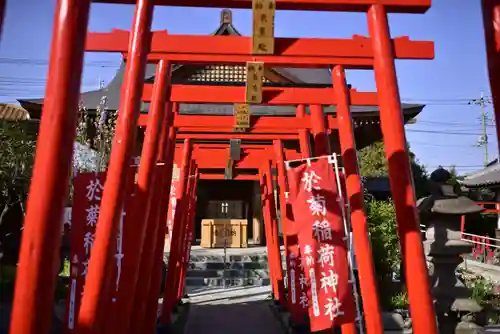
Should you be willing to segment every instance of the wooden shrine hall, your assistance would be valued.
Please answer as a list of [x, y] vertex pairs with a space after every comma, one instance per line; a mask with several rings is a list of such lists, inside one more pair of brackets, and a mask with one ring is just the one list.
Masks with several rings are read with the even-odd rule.
[[[250, 122], [244, 132], [233, 132], [233, 104], [211, 103], [207, 100], [221, 98], [224, 93], [217, 97], [209, 96], [215, 92], [208, 85], [215, 85], [243, 93], [247, 72], [244, 65], [207, 65], [185, 64], [173, 66], [171, 81], [175, 95], [180, 97], [174, 125], [178, 128], [176, 156], [174, 167], [174, 180], [181, 160], [183, 138], [195, 137], [193, 156], [200, 165], [201, 178], [197, 192], [198, 197], [195, 224], [195, 241], [203, 247], [221, 247], [221, 242], [209, 242], [210, 235], [218, 232], [204, 233], [206, 237], [202, 238], [202, 226], [213, 220], [233, 220], [245, 227], [232, 228], [232, 236], [237, 235], [236, 241], [228, 243], [229, 247], [246, 247], [250, 245], [263, 245], [265, 241], [258, 179], [259, 151], [270, 149], [270, 159], [273, 160], [272, 139], [281, 138], [288, 158], [301, 157], [299, 139], [296, 132], [278, 128], [277, 124], [287, 124], [291, 130], [303, 121], [296, 118], [297, 113], [307, 116], [310, 112], [308, 105], [297, 106], [289, 102], [301, 93], [308, 94], [308, 88], [325, 88], [324, 96], [333, 95], [331, 70], [326, 68], [265, 68], [263, 85], [265, 97], [276, 100], [267, 105], [252, 105], [250, 109]], [[376, 93], [361, 93], [351, 88], [353, 121], [357, 150], [382, 139]], [[104, 88], [83, 93], [80, 99], [85, 108], [91, 112], [104, 107], [110, 112], [118, 110], [125, 69], [125, 61], [115, 76]], [[156, 69], [156, 64], [148, 64], [146, 68], [145, 81], [139, 131], [135, 148], [136, 156], [140, 155], [142, 147]], [[213, 32], [212, 36], [241, 36], [232, 20], [232, 12], [225, 8], [220, 15], [220, 26]], [[324, 103], [324, 112], [328, 115], [330, 147], [332, 152], [341, 153], [335, 117], [335, 107]], [[18, 99], [19, 103], [28, 111], [31, 118], [40, 118], [43, 103], [43, 99]], [[415, 118], [423, 109], [425, 105], [413, 104], [402, 104], [405, 122]], [[97, 38], [96, 43], [88, 42], [87, 51], [101, 51]], [[112, 31], [119, 38], [129, 34], [125, 31]], [[182, 99], [191, 101], [193, 96], [199, 103], [183, 103]], [[256, 134], [250, 139], [246, 139], [250, 134]], [[218, 118], [213, 122], [213, 115]], [[215, 133], [212, 128], [219, 128]]]

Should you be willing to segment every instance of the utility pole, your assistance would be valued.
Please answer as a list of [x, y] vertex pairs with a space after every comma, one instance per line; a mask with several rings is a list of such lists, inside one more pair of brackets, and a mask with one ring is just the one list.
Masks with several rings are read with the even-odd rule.
[[488, 142], [489, 144], [487, 132], [488, 116], [484, 105], [491, 103], [491, 101], [489, 98], [485, 97], [482, 91], [479, 99], [474, 99], [468, 102], [470, 104], [479, 105], [481, 110], [481, 124], [482, 128], [480, 136], [477, 143], [479, 147], [483, 146], [484, 158], [484, 164], [485, 168], [489, 163], [488, 148]]
[[103, 89], [104, 87], [104, 80], [101, 79], [101, 77], [98, 77], [98, 89]]

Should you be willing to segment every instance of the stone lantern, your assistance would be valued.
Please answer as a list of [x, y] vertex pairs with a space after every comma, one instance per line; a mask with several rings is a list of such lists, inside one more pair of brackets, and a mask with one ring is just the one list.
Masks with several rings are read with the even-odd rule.
[[463, 260], [460, 255], [470, 253], [473, 247], [471, 243], [462, 240], [460, 229], [462, 215], [479, 214], [483, 209], [468, 198], [459, 195], [459, 188], [450, 181], [451, 175], [447, 170], [440, 168], [431, 174], [429, 185], [431, 195], [418, 201], [418, 207], [421, 223], [426, 226], [424, 248], [429, 267], [430, 281], [439, 330], [440, 334], [463, 333], [482, 333], [483, 329], [472, 321], [472, 315], [483, 310], [476, 301], [471, 298], [472, 292], [456, 277], [456, 269]]

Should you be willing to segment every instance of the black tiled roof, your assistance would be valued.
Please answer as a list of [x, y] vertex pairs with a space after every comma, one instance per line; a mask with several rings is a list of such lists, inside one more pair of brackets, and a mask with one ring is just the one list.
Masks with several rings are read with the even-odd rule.
[[[103, 96], [106, 96], [107, 101], [107, 105], [110, 110], [117, 110], [119, 106], [120, 93], [125, 71], [125, 65], [123, 62], [117, 73], [110, 83], [104, 88], [97, 90], [86, 92], [81, 94], [81, 101], [86, 108], [90, 110], [96, 109], [99, 105]], [[332, 82], [331, 71], [326, 68], [311, 69], [305, 68], [272, 68], [275, 72], [295, 83], [300, 84], [314, 84], [327, 85], [331, 86]], [[212, 35], [219, 35], [241, 36], [241, 35], [232, 23], [222, 23]], [[153, 82], [156, 72], [156, 64], [148, 64], [146, 68], [145, 80]], [[43, 98], [37, 99], [22, 99], [18, 100], [20, 103], [43, 104]], [[185, 65], [179, 65], [173, 67], [173, 76], [177, 71]], [[269, 108], [265, 106], [260, 109]]]
[[[125, 67], [125, 63], [122, 63], [116, 75], [106, 87], [101, 89], [87, 92], [81, 94], [81, 103], [89, 110], [96, 110], [101, 103], [103, 97], [106, 97], [106, 105], [109, 110], [119, 110], [121, 88], [124, 77]], [[294, 83], [290, 85], [299, 87], [332, 86], [331, 70], [327, 68], [273, 68], [272, 70]], [[180, 106], [180, 112], [184, 114], [198, 114], [233, 115], [233, 105], [215, 104], [192, 104], [182, 103]], [[252, 106], [252, 114], [257, 115], [295, 115], [295, 106]], [[407, 104], [401, 104], [406, 120], [417, 116], [422, 110], [425, 105]], [[233, 25], [232, 23], [222, 23], [212, 35], [241, 35]], [[354, 115], [361, 113], [369, 113], [376, 117], [379, 110], [377, 106], [352, 106], [351, 109]], [[145, 73], [145, 81], [153, 83], [156, 72], [156, 64], [148, 64]], [[22, 99], [18, 100], [21, 105], [42, 105], [44, 98], [37, 99]], [[331, 114], [335, 113], [335, 106], [329, 106], [324, 108], [325, 113]], [[175, 72], [186, 65], [177, 65], [172, 68], [173, 74], [173, 81], [175, 81]], [[149, 107], [148, 103], [144, 103], [142, 111], [147, 112]]]
[[483, 187], [500, 186], [500, 163], [496, 163], [491, 165], [479, 171], [473, 173], [465, 177], [461, 183], [465, 186], [471, 188]]
[[[231, 104], [181, 104], [179, 110], [181, 114], [201, 114], [224, 115], [234, 115], [234, 106]], [[257, 105], [255, 106], [251, 106], [251, 111], [252, 115], [270, 115], [293, 116], [296, 112], [296, 106], [263, 106]], [[379, 111], [377, 106], [351, 106], [350, 109], [354, 116], [361, 113], [372, 113], [376, 115]], [[415, 116], [423, 109], [424, 105], [406, 104], [402, 104], [403, 112], [411, 116]], [[324, 106], [323, 110], [327, 114], [335, 114], [336, 106]], [[309, 113], [309, 107], [306, 105], [306, 113]]]

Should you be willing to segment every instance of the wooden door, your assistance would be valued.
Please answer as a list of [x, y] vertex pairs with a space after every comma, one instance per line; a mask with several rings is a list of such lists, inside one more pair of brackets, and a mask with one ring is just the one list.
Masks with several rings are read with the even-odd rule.
[[244, 207], [245, 207], [245, 205], [244, 201], [227, 201], [227, 209], [228, 207], [227, 213], [227, 217], [230, 219], [246, 219]]
[[207, 218], [214, 219], [246, 219], [246, 210], [245, 202], [240, 200], [214, 200], [208, 202], [207, 211]]

